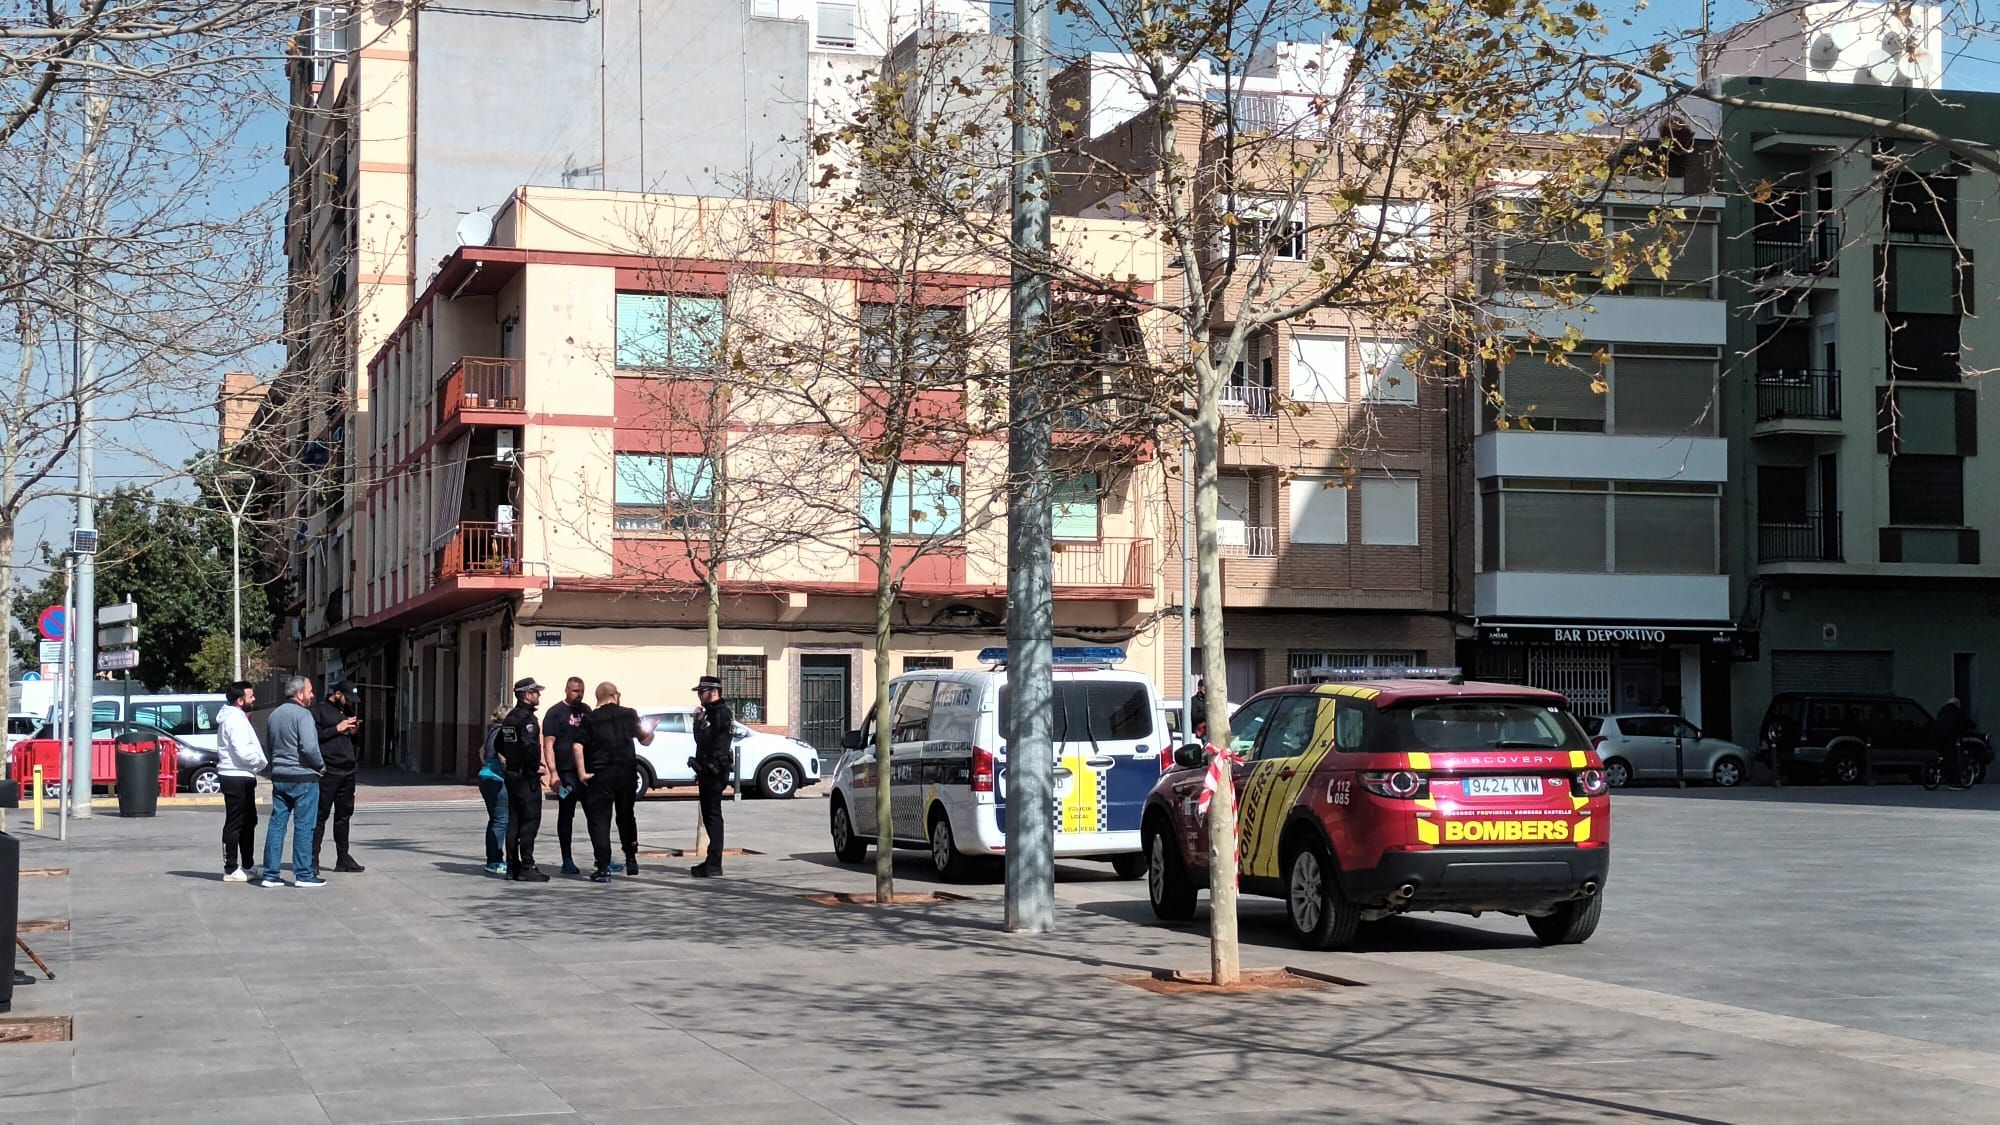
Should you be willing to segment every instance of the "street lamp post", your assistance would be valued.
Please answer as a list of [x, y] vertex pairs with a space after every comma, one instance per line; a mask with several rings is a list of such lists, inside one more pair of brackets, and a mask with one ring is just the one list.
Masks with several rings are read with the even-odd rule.
[[[245, 472], [231, 472], [217, 475], [216, 482], [218, 495], [222, 500], [230, 519], [232, 536], [232, 681], [242, 681], [243, 674], [241, 599], [241, 567], [240, 534], [242, 521], [255, 483], [255, 477]], [[232, 507], [224, 482], [232, 480], [246, 482], [239, 502]]]

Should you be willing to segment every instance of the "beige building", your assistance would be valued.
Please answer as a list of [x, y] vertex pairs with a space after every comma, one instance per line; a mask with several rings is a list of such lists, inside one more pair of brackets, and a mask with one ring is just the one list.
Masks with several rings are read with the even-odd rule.
[[[741, 720], [831, 749], [872, 702], [875, 565], [862, 538], [872, 510], [849, 436], [872, 425], [865, 371], [832, 374], [817, 397], [732, 382], [732, 407], [709, 409], [720, 380], [719, 333], [705, 337], [699, 317], [721, 313], [765, 341], [834, 337], [826, 357], [855, 356], [868, 311], [896, 283], [844, 257], [823, 263], [790, 237], [790, 205], [524, 188], [497, 214], [492, 241], [452, 253], [368, 365], [373, 437], [356, 464], [367, 486], [356, 516], [369, 550], [358, 560], [353, 627], [390, 644], [402, 765], [432, 772], [469, 774], [481, 721], [515, 678], [615, 680], [635, 704], [682, 703], [705, 666], [706, 608], [699, 563], [714, 556], [722, 593], [718, 668]], [[896, 532], [895, 672], [931, 665], [972, 666], [979, 648], [1005, 643], [1005, 442], [992, 397], [958, 384], [925, 393], [917, 408], [965, 419], [907, 447], [911, 483], [895, 485]], [[1158, 607], [1160, 464], [1145, 441], [1096, 443], [1061, 434], [1067, 484], [1057, 516], [1056, 630], [1071, 643], [1124, 643], [1138, 669], [1164, 672], [1152, 619]], [[939, 317], [1003, 360], [1006, 311], [1005, 263], [965, 259], [912, 273], [925, 317]], [[1060, 232], [1065, 244], [1139, 287], [1157, 284], [1159, 253], [1122, 223], [1072, 220]], [[706, 538], [718, 503], [729, 503], [736, 535], [763, 535], [716, 552]]]

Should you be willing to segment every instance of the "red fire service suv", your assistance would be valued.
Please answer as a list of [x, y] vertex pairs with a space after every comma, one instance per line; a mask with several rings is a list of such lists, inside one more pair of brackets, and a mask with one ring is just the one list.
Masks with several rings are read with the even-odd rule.
[[[1412, 911], [1523, 914], [1544, 943], [1582, 943], [1596, 928], [1608, 869], [1609, 799], [1602, 763], [1560, 694], [1511, 685], [1465, 682], [1455, 669], [1396, 670], [1314, 669], [1306, 682], [1258, 693], [1230, 718], [1234, 784], [1237, 795], [1241, 888], [1246, 893], [1285, 898], [1294, 935], [1305, 948], [1332, 949], [1351, 941], [1359, 922]], [[1194, 912], [1197, 888], [1207, 886], [1208, 826], [1199, 805], [1207, 769], [1202, 749], [1187, 745], [1150, 795], [1141, 821], [1151, 903], [1162, 920], [1186, 920]]]

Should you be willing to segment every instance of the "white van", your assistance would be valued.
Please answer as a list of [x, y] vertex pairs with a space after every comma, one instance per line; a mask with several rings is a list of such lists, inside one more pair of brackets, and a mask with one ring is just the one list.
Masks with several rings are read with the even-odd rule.
[[93, 699], [93, 721], [129, 721], [151, 726], [170, 734], [178, 741], [192, 748], [210, 751], [219, 750], [216, 721], [220, 708], [226, 703], [226, 697], [218, 693], [197, 694], [143, 694], [130, 697], [128, 715], [126, 698], [121, 695], [99, 695]]
[[[978, 657], [987, 670], [929, 670], [907, 673], [891, 680], [892, 761], [890, 782], [895, 846], [928, 849], [938, 876], [951, 881], [967, 877], [979, 857], [1004, 855], [1007, 818], [1007, 748], [1001, 734], [1009, 700], [1004, 649], [986, 649]], [[1145, 872], [1140, 833], [1144, 802], [1160, 776], [1159, 755], [1170, 750], [1155, 686], [1145, 674], [1117, 670], [1125, 655], [1119, 648], [1055, 648], [1056, 857], [1110, 861], [1121, 877], [1135, 878]], [[831, 834], [836, 852], [843, 862], [860, 863], [877, 834], [873, 709], [860, 730], [848, 733], [830, 801]]]

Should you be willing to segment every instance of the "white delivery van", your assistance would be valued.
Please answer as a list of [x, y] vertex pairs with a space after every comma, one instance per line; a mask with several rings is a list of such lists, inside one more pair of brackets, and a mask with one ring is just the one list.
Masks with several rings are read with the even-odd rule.
[[[1008, 821], [1008, 749], [1003, 733], [1010, 700], [1004, 649], [986, 649], [978, 657], [987, 670], [920, 670], [893, 678], [890, 689], [892, 832], [895, 846], [928, 849], [939, 877], [954, 881], [968, 876], [979, 857], [1004, 856]], [[1171, 752], [1155, 685], [1145, 674], [1118, 670], [1125, 654], [1115, 646], [1054, 649], [1055, 856], [1109, 861], [1123, 878], [1136, 878], [1145, 871], [1140, 832], [1144, 802], [1160, 775], [1159, 755]], [[877, 777], [871, 709], [860, 730], [848, 733], [830, 801], [831, 839], [842, 862], [859, 863], [877, 837]]]
[[218, 693], [196, 694], [152, 694], [132, 695], [128, 701], [123, 695], [97, 695], [93, 701], [93, 721], [130, 721], [163, 730], [188, 747], [208, 751], [219, 750], [216, 722], [219, 711], [227, 697]]

